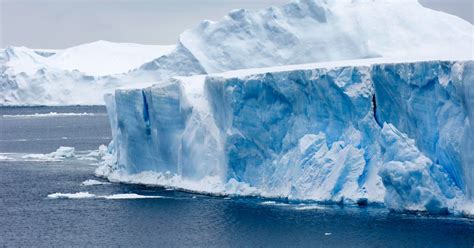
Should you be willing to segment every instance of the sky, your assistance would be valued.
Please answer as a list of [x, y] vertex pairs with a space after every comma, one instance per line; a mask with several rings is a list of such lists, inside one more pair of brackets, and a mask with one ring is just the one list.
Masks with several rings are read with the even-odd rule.
[[[273, 5], [281, 5], [291, 0], [0, 0], [0, 47], [13, 46], [26, 46], [32, 48], [42, 48], [59, 49], [99, 40], [105, 40], [117, 42], [127, 42], [162, 45], [175, 44], [181, 32], [196, 25], [203, 19], [219, 20], [229, 11], [237, 8], [258, 9]], [[424, 6], [454, 14], [473, 23], [474, 0], [419, 0]]]

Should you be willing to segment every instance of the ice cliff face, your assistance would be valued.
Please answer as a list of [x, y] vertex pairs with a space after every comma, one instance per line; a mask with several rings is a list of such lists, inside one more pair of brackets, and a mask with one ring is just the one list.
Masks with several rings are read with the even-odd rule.
[[[394, 1], [388, 0], [366, 1], [352, 1], [298, 0], [282, 6], [270, 8], [255, 12], [242, 10], [234, 10], [218, 22], [205, 21], [196, 27], [182, 33], [175, 50], [172, 46], [142, 46], [134, 44], [119, 44], [102, 41], [50, 53], [23, 48], [7, 48], [0, 56], [0, 104], [12, 105], [21, 104], [102, 104], [101, 95], [120, 87], [138, 87], [166, 80], [172, 77], [214, 73], [240, 69], [355, 59], [371, 58], [432, 60], [436, 59], [451, 60], [470, 59], [474, 57], [472, 48], [474, 28], [471, 24], [454, 16], [424, 8], [415, 0]], [[85, 97], [80, 93], [85, 87], [92, 93]]]
[[158, 184], [205, 192], [236, 194], [256, 194], [269, 197], [282, 197], [291, 199], [341, 202], [384, 202], [390, 208], [397, 210], [427, 211], [436, 214], [456, 210], [461, 201], [468, 198], [473, 189], [472, 158], [469, 151], [472, 147], [472, 101], [466, 95], [465, 88], [472, 88], [472, 62], [423, 62], [384, 64], [367, 61], [341, 63], [337, 65], [319, 64], [232, 72], [214, 75], [172, 79], [145, 89], [120, 90], [106, 98], [111, 118], [117, 162], [108, 176], [113, 180]]

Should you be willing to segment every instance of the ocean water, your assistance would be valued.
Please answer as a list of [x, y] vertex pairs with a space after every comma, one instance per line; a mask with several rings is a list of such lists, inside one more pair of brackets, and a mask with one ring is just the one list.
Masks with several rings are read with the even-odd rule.
[[[21, 246], [36, 247], [76, 246], [173, 247], [474, 247], [474, 220], [447, 216], [441, 217], [393, 213], [380, 206], [359, 207], [351, 206], [301, 204], [257, 198], [226, 198], [194, 194], [138, 185], [110, 184], [86, 186], [80, 184], [89, 179], [104, 181], [92, 175], [96, 166], [93, 161], [86, 161], [73, 158], [58, 162], [30, 161], [21, 157], [33, 153], [48, 153], [54, 151], [60, 146], [73, 146], [80, 153], [84, 153], [110, 141], [110, 131], [104, 107], [24, 107], [20, 108], [0, 108], [0, 154], [11, 160], [0, 160], [0, 246], [15, 247]], [[47, 196], [54, 193], [72, 193], [87, 192], [97, 197], [78, 199], [52, 199]], [[110, 196], [125, 198], [122, 194], [136, 194], [127, 196], [153, 196], [161, 198], [138, 199], [110, 199]], [[89, 113], [85, 115], [73, 115], [60, 113]], [[50, 115], [40, 115], [51, 112], [57, 113]]]

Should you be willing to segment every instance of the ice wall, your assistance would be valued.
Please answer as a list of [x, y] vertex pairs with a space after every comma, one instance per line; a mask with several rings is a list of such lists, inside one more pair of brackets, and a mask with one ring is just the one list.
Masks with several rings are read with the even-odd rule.
[[361, 189], [377, 191], [372, 175], [376, 150], [372, 145], [377, 125], [372, 117], [372, 91], [369, 67], [301, 70], [254, 75], [249, 77], [224, 79], [210, 76], [206, 81], [208, 96], [220, 96], [210, 98], [213, 113], [218, 127], [225, 135], [224, 149], [228, 165], [228, 179], [233, 178], [261, 189], [271, 195], [302, 199], [331, 200], [336, 201], [363, 193]]
[[[217, 178], [224, 194], [228, 184], [239, 184], [256, 190], [259, 195], [292, 199], [340, 202], [354, 202], [366, 200], [373, 202], [385, 202], [388, 207], [398, 210], [408, 209], [441, 213], [455, 209], [457, 202], [469, 196], [472, 185], [472, 157], [469, 152], [472, 147], [472, 109], [471, 92], [473, 62], [434, 62], [422, 62], [349, 66], [311, 65], [233, 72], [217, 75], [176, 78], [146, 89], [118, 90], [113, 100], [108, 102], [108, 107], [116, 118], [112, 123], [114, 138], [118, 159], [117, 170], [124, 175], [138, 175], [149, 171], [178, 176], [182, 181], [205, 182], [208, 177]], [[198, 191], [194, 184], [184, 184], [174, 181], [166, 184]]]
[[468, 96], [472, 93], [472, 76], [468, 76], [472, 69], [472, 62], [463, 64], [452, 62], [439, 62], [437, 63], [424, 63], [377, 65], [373, 67], [373, 79], [377, 102], [377, 118], [382, 122], [391, 123], [410, 137], [415, 139], [418, 148], [433, 161], [443, 166], [461, 189], [466, 192], [470, 191], [472, 180], [472, 161], [469, 143], [472, 139], [472, 129], [470, 125], [472, 118], [472, 97]]

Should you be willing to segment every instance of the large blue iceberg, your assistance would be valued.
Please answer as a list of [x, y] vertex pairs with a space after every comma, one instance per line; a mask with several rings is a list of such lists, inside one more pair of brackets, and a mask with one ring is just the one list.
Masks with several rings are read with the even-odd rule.
[[119, 90], [105, 97], [113, 131], [112, 149], [117, 160], [99, 169], [97, 173], [117, 181], [153, 184], [218, 194], [236, 194], [286, 198], [292, 200], [353, 203], [364, 201], [382, 203], [392, 210], [425, 211], [436, 214], [463, 210], [466, 202], [472, 200], [474, 191], [473, 159], [474, 121], [474, 61], [433, 61], [398, 63], [380, 63], [375, 60], [363, 60], [356, 62], [342, 62], [334, 64], [311, 64], [229, 72], [214, 75], [173, 78], [145, 89]]

